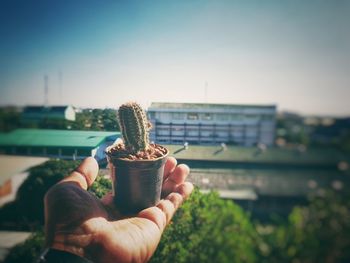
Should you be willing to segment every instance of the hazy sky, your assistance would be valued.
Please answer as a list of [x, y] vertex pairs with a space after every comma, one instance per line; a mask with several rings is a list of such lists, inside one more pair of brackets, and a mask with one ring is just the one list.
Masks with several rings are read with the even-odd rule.
[[[117, 107], [125, 101], [135, 100], [147, 106], [153, 101], [232, 103], [277, 103], [279, 110], [291, 110], [308, 114], [350, 115], [350, 1], [307, 1], [303, 0], [279, 1], [203, 1], [178, 0], [174, 1], [96, 1], [89, 0], [75, 1], [23, 1], [9, 0], [0, 2], [0, 105], [42, 104], [44, 100], [44, 74], [49, 76], [49, 104], [69, 104], [86, 107]], [[62, 71], [62, 99], [59, 95], [59, 71]]]

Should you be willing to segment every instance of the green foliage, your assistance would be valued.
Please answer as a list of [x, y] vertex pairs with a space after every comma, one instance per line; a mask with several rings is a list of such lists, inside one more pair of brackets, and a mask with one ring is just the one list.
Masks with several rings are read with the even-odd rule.
[[141, 106], [136, 103], [132, 102], [121, 105], [118, 111], [118, 120], [121, 130], [126, 149], [132, 153], [136, 153], [140, 151], [145, 151], [149, 146], [149, 136], [150, 124], [144, 111]]
[[283, 117], [279, 116], [277, 119], [276, 124], [276, 128], [278, 137], [286, 140], [286, 142], [294, 144], [298, 144], [309, 145], [310, 141], [310, 132], [308, 128], [303, 122], [303, 118], [299, 116], [295, 116]]
[[85, 130], [106, 131], [119, 131], [119, 128], [116, 115], [116, 111], [112, 109], [85, 109], [80, 112], [76, 113], [76, 120], [72, 124], [71, 128], [74, 130]]
[[[46, 118], [48, 119], [43, 119], [34, 126], [35, 128], [44, 129], [55, 129], [64, 130], [69, 129], [72, 127], [73, 121], [66, 120], [62, 119], [54, 119]], [[30, 124], [21, 124], [25, 127], [31, 128], [34, 125], [29, 123]]]
[[[326, 192], [322, 195], [312, 197], [308, 206], [294, 208], [286, 222], [278, 222], [272, 225], [262, 225], [256, 222], [254, 227], [244, 211], [231, 201], [222, 200], [216, 193], [202, 194], [196, 189], [189, 199], [182, 205], [165, 231], [158, 248], [151, 261], [158, 262], [277, 262], [350, 262], [350, 194], [342, 192]], [[43, 224], [43, 197], [47, 190], [77, 166], [79, 162], [58, 160], [51, 160], [43, 164], [32, 168], [29, 176], [20, 188], [15, 201], [0, 208], [0, 223], [3, 228], [8, 221], [16, 225], [18, 230], [41, 228]], [[43, 245], [43, 235], [40, 231], [22, 244], [12, 249], [5, 262], [28, 262], [37, 257]], [[89, 190], [100, 198], [111, 190], [111, 181], [99, 175]]]
[[327, 192], [322, 196], [315, 196], [311, 197], [310, 205], [303, 207], [295, 207], [289, 216], [288, 223], [274, 226], [269, 233], [265, 234], [259, 231], [265, 243], [263, 247], [261, 262], [350, 262], [350, 198], [349, 194], [343, 195], [337, 192]]
[[44, 223], [43, 200], [45, 194], [48, 189], [66, 176], [75, 168], [76, 168], [79, 162], [75, 161], [55, 160], [50, 160], [42, 164], [32, 168], [29, 171], [29, 175], [18, 190], [16, 200], [0, 209], [0, 224], [6, 225], [6, 222], [11, 222], [21, 228], [25, 226], [30, 227], [37, 225], [41, 225]]
[[15, 109], [17, 108], [13, 108], [7, 107], [9, 108], [0, 108], [0, 131], [3, 132], [7, 132], [17, 128], [20, 126], [20, 114], [18, 110]]
[[7, 132], [15, 129], [22, 128], [30, 128], [53, 129], [60, 129], [67, 130], [65, 129], [82, 130], [109, 131], [119, 131], [119, 128], [116, 115], [116, 110], [107, 108], [105, 109], [85, 109], [80, 112], [76, 112], [76, 120], [72, 121], [57, 119], [44, 119], [40, 121], [36, 122], [25, 122], [21, 121], [21, 114], [18, 108], [5, 107], [7, 108], [0, 108], [0, 132]]
[[9, 253], [6, 257], [4, 261], [4, 263], [30, 263], [35, 262], [35, 261], [38, 257], [44, 246], [44, 233], [41, 231], [38, 232], [34, 233], [33, 232], [32, 236], [27, 239], [24, 243], [16, 245], [16, 246], [11, 249]]
[[89, 190], [89, 191], [95, 195], [99, 198], [101, 198], [105, 195], [112, 190], [112, 184], [111, 180], [103, 177], [104, 176], [98, 175], [95, 181], [91, 186]]
[[255, 246], [254, 242], [255, 236], [255, 231], [248, 217], [242, 209], [231, 201], [225, 201], [219, 198], [218, 194], [214, 193], [206, 194], [202, 194], [197, 190], [192, 194], [188, 201], [186, 201], [176, 214], [172, 222], [165, 231], [155, 255], [152, 257], [151, 262], [251, 262], [255, 262]]

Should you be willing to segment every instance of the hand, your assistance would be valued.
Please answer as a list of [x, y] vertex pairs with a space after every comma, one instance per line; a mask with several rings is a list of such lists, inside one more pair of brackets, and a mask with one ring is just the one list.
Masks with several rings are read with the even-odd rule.
[[189, 173], [189, 168], [182, 164], [178, 165], [175, 158], [169, 157], [165, 165], [162, 192], [163, 199], [155, 206], [143, 210], [134, 217], [122, 218], [113, 205], [113, 196], [109, 194], [100, 200], [86, 190], [94, 181], [98, 172], [98, 165], [94, 158], [90, 157], [83, 161], [74, 172], [50, 189], [45, 196], [45, 219], [46, 245], [53, 248], [70, 252], [89, 259], [95, 262], [143, 262], [148, 261], [155, 251], [165, 227], [169, 222], [177, 209], [193, 190], [193, 184], [184, 181]]

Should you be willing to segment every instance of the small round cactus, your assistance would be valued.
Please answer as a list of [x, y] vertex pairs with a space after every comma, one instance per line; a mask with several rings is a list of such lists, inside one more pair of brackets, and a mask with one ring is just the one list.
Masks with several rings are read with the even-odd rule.
[[141, 151], [147, 151], [149, 148], [149, 132], [151, 128], [151, 124], [148, 120], [145, 112], [140, 105], [134, 102], [129, 102], [120, 106], [118, 113], [118, 120], [119, 124], [122, 134], [126, 150], [130, 152], [131, 154], [135, 154]]

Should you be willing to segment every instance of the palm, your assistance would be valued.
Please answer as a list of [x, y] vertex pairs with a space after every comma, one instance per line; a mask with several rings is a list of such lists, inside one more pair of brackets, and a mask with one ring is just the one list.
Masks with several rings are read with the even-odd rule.
[[94, 262], [145, 262], [152, 256], [159, 242], [162, 232], [178, 207], [192, 190], [192, 184], [183, 182], [189, 172], [186, 166], [176, 166], [175, 158], [169, 158], [166, 164], [164, 173], [165, 175], [162, 194], [167, 197], [161, 200], [157, 206], [145, 209], [133, 217], [123, 218], [114, 207], [111, 195], [104, 196], [102, 202], [83, 189], [94, 181], [97, 173], [96, 167], [90, 167], [95, 161], [88, 159], [78, 168], [78, 172], [73, 173], [49, 191], [45, 198], [46, 230], [47, 243], [54, 248], [71, 252], [90, 259]]

